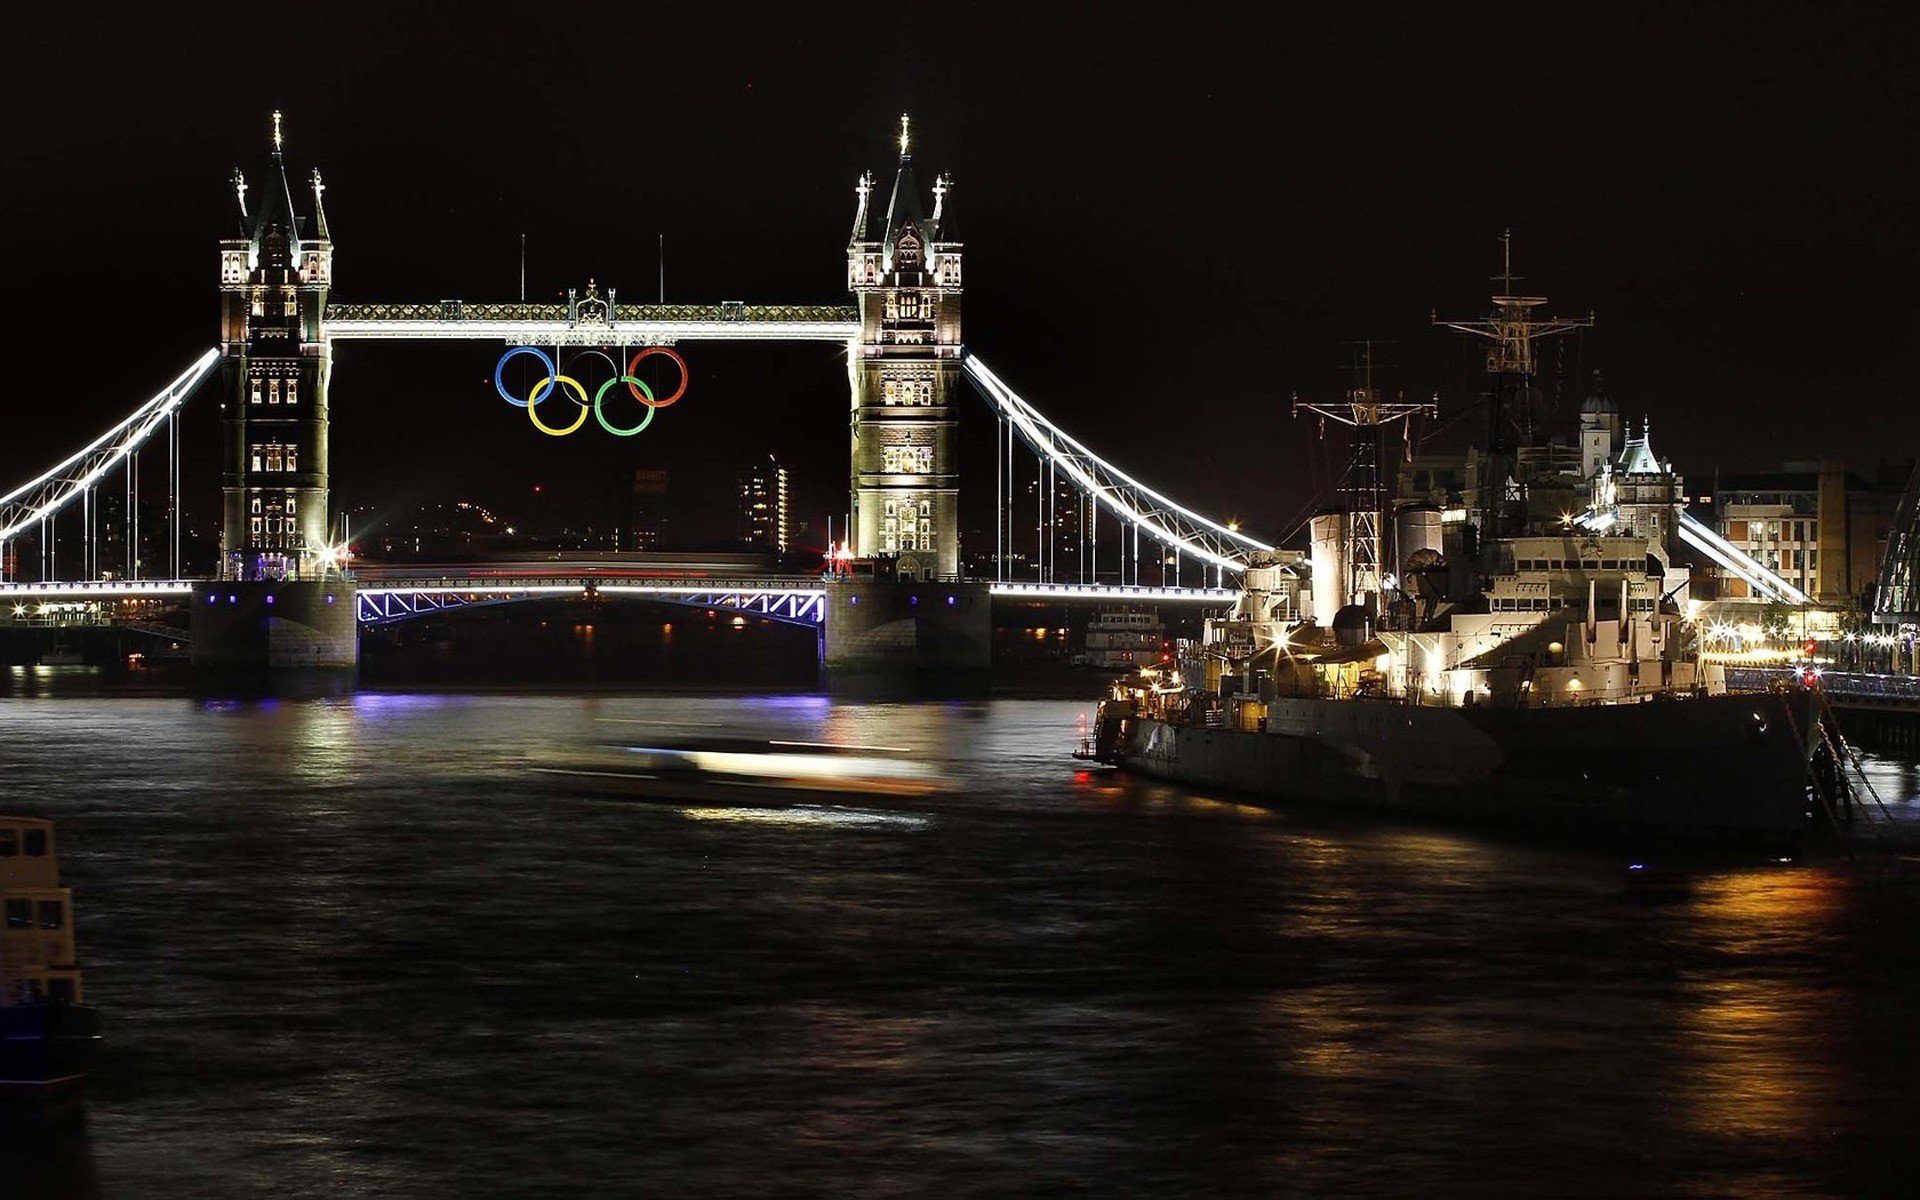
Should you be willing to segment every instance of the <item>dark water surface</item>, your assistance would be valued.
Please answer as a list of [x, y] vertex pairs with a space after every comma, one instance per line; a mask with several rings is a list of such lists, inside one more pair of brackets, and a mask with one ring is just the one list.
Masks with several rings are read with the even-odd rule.
[[[0, 1196], [13, 1197], [1002, 1195], [1833, 1196], [1913, 1194], [1920, 1099], [1920, 874], [1885, 858], [1675, 862], [1677, 893], [1632, 889], [1624, 858], [1315, 812], [1271, 812], [1077, 767], [1067, 756], [1087, 704], [1038, 700], [860, 706], [807, 695], [362, 694], [331, 700], [230, 704], [39, 685], [0, 694], [0, 809], [56, 818], [91, 1000], [107, 1036], [82, 1107], [39, 1123], [10, 1109]], [[716, 732], [909, 746], [957, 785], [952, 794], [755, 811], [589, 798], [528, 769], [549, 748]], [[1919, 788], [1908, 766], [1879, 762], [1874, 780], [1904, 819]]]

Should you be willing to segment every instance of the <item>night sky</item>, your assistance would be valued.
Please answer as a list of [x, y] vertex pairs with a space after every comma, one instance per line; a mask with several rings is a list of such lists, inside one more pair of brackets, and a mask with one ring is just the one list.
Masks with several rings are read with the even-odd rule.
[[[32, 6], [12, 16], [5, 70], [4, 286], [16, 336], [0, 492], [76, 450], [186, 366], [217, 335], [217, 241], [233, 222], [232, 169], [263, 182], [272, 110], [282, 109], [297, 203], [311, 167], [324, 174], [339, 301], [513, 300], [524, 233], [528, 298], [553, 297], [591, 277], [633, 301], [657, 296], [663, 236], [668, 300], [840, 304], [855, 178], [867, 168], [891, 185], [899, 113], [911, 112], [920, 181], [951, 171], [967, 257], [966, 340], [1003, 378], [1109, 460], [1200, 511], [1284, 537], [1341, 455], [1289, 401], [1339, 397], [1356, 340], [1382, 340], [1380, 384], [1415, 398], [1439, 392], [1444, 418], [1422, 431], [1436, 449], [1475, 433], [1473, 356], [1428, 317], [1482, 315], [1508, 227], [1524, 288], [1598, 324], [1566, 349], [1569, 376], [1599, 368], [1613, 397], [1690, 479], [1833, 456], [1865, 471], [1920, 447], [1915, 395], [1914, 11], [1909, 6], [1703, 6], [1687, 12], [1600, 6], [1365, 7], [1198, 17], [1170, 7], [1139, 23], [1108, 7], [1054, 17], [1033, 6], [803, 6], [771, 19], [737, 6], [540, 6], [501, 22], [470, 6]], [[589, 507], [624, 467], [665, 465], [681, 476], [771, 450], [794, 464], [801, 515], [818, 522], [845, 506], [846, 382], [838, 348], [687, 345], [693, 388], [640, 439], [544, 439], [490, 390], [494, 345], [384, 347], [340, 346], [333, 392], [335, 505], [466, 498], [512, 511], [537, 481]], [[217, 432], [208, 393], [187, 428], [209, 465], [191, 474], [210, 508]], [[985, 462], [992, 424], [969, 394], [970, 443]]]

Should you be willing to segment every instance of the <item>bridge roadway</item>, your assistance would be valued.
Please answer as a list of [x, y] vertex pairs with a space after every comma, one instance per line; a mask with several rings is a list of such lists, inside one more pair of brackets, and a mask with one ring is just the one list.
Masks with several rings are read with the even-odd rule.
[[[818, 625], [823, 621], [827, 582], [821, 575], [742, 570], [738, 562], [715, 562], [707, 569], [685, 561], [664, 563], [529, 559], [508, 562], [362, 567], [350, 573], [357, 592], [357, 615], [362, 625], [378, 625], [457, 608], [571, 595], [650, 599], [696, 607], [723, 608], [791, 623]], [[136, 618], [120, 610], [119, 601], [180, 603], [192, 595], [196, 580], [107, 580], [0, 584], [0, 616], [30, 623], [119, 625]], [[1058, 603], [1228, 606], [1238, 594], [1234, 589], [1162, 587], [1101, 584], [994, 582], [989, 589], [994, 598]]]

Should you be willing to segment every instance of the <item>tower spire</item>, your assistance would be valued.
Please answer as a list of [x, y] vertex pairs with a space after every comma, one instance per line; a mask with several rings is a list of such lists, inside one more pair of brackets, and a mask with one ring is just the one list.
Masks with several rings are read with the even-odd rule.
[[283, 149], [282, 114], [279, 110], [274, 110], [272, 114], [272, 133], [273, 151], [276, 156], [280, 155]]
[[910, 151], [909, 124], [909, 116], [904, 111], [901, 116], [901, 129], [899, 141], [900, 153], [903, 160], [909, 157]]

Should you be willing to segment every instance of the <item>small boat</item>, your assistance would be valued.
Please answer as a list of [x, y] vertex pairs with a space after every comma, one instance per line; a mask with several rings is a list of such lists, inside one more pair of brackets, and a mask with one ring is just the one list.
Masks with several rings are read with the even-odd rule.
[[775, 804], [831, 802], [835, 797], [928, 795], [943, 790], [943, 781], [930, 765], [913, 759], [903, 748], [826, 743], [732, 738], [693, 739], [669, 745], [609, 745], [574, 754], [537, 759], [532, 769], [589, 792], [674, 802]]
[[98, 1038], [96, 1013], [84, 1003], [81, 972], [76, 960], [70, 891], [60, 883], [53, 822], [40, 818], [0, 816], [0, 965], [0, 1093], [36, 1096], [78, 1087], [91, 1063]]

